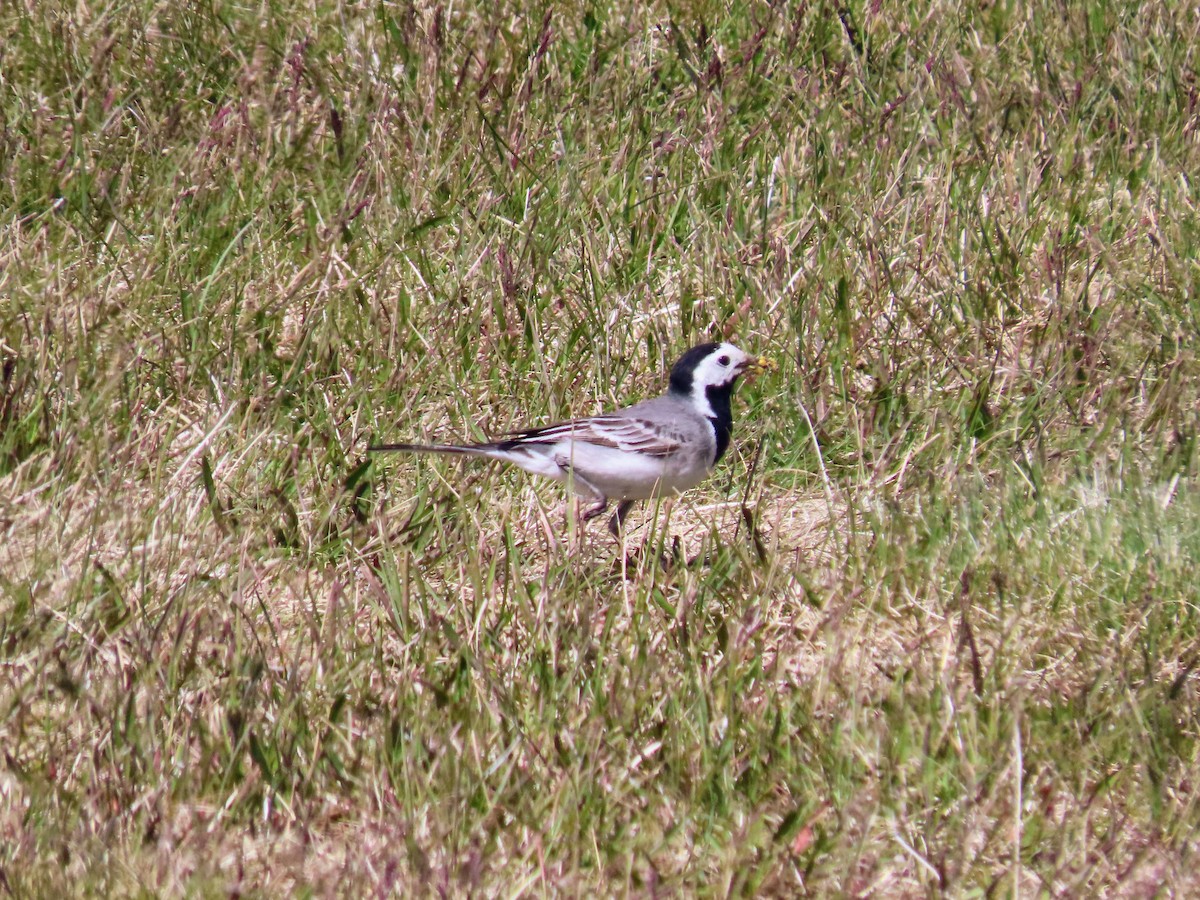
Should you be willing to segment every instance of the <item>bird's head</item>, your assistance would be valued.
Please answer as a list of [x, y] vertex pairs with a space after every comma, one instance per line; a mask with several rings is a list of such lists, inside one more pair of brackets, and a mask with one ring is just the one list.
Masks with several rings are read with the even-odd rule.
[[670, 376], [670, 388], [674, 392], [690, 396], [704, 396], [710, 388], [732, 388], [741, 375], [755, 375], [765, 370], [776, 368], [775, 362], [766, 358], [752, 357], [730, 343], [711, 342], [699, 345], [686, 352], [673, 367]]

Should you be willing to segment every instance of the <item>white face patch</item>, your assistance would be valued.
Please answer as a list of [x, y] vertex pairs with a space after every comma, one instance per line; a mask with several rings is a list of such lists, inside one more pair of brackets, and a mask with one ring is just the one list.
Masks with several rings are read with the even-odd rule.
[[706, 391], [710, 387], [719, 387], [733, 382], [743, 370], [747, 355], [730, 343], [722, 343], [697, 366], [693, 374], [691, 398], [697, 410], [707, 417], [713, 419], [716, 415], [709, 402]]

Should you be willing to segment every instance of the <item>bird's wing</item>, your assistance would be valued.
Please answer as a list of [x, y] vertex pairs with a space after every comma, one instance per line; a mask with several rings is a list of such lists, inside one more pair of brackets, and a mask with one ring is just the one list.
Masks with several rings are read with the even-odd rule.
[[672, 455], [680, 450], [684, 438], [680, 431], [669, 423], [655, 421], [641, 416], [601, 415], [513, 433], [510, 438], [496, 445], [499, 449], [510, 450], [533, 445], [550, 445], [565, 439], [660, 458]]

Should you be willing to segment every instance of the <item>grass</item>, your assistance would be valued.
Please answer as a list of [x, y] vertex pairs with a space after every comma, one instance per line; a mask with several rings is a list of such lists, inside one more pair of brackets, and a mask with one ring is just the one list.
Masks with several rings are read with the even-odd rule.
[[[94, 4], [10, 3], [0, 20], [0, 891], [14, 896], [544, 894], [1185, 896], [1195, 893], [1200, 665], [1197, 303], [1200, 19], [1164, 4], [875, 4], [388, 5], [315, 0], [170, 5], [116, 0]], [[681, 349], [718, 335], [784, 364], [737, 396], [736, 449], [702, 489], [633, 514], [624, 546], [574, 524], [560, 488], [494, 466], [364, 455], [370, 439], [475, 438], [652, 395]]]

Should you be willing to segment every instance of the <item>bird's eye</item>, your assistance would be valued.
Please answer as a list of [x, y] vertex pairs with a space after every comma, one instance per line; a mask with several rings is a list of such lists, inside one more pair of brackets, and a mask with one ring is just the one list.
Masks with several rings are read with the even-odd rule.
[[728, 355], [722, 355], [717, 360], [719, 364], [723, 367], [729, 366], [730, 359]]

